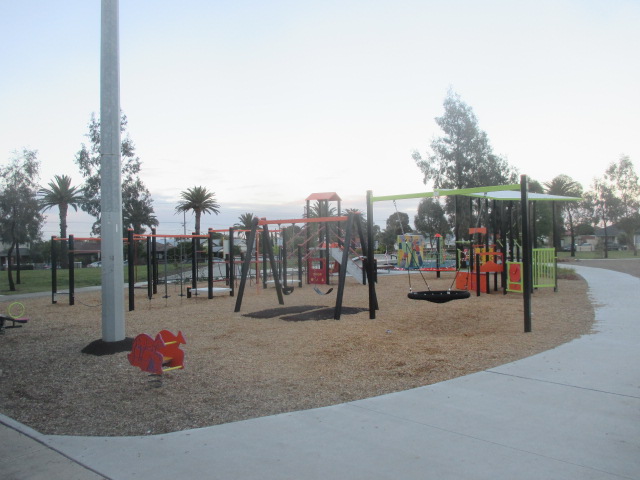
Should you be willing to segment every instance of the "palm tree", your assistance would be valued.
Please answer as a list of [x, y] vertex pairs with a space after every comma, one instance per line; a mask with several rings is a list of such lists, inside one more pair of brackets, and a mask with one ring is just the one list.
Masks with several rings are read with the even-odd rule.
[[323, 217], [336, 216], [337, 212], [336, 207], [330, 207], [328, 201], [322, 200], [324, 201], [316, 201], [314, 204], [310, 205], [310, 211], [303, 215], [308, 218], [314, 218]]
[[238, 217], [239, 222], [235, 223], [234, 227], [238, 229], [243, 230], [239, 235], [246, 238], [245, 231], [253, 229], [253, 223], [256, 216], [252, 213], [248, 212], [243, 214]]
[[[76, 212], [83, 201], [83, 189], [71, 185], [72, 179], [66, 175], [55, 175], [53, 180], [47, 185], [50, 187], [39, 190], [39, 194], [43, 196], [40, 200], [40, 210], [45, 211], [53, 207], [58, 207], [59, 211], [60, 227], [60, 238], [66, 238], [67, 234], [67, 216], [69, 207], [73, 207]], [[63, 267], [67, 267], [66, 243], [62, 241], [62, 255], [61, 262]]]
[[200, 235], [200, 221], [202, 213], [214, 213], [217, 215], [219, 212], [220, 205], [216, 202], [215, 193], [208, 191], [207, 187], [195, 186], [180, 193], [181, 200], [179, 202], [176, 208], [176, 212], [185, 212], [192, 210], [195, 215], [195, 234]]
[[[547, 194], [571, 197], [581, 197], [583, 192], [582, 185], [565, 174], [554, 177], [551, 181], [544, 184]], [[575, 230], [573, 220], [574, 209], [578, 206], [576, 202], [562, 202], [560, 208], [561, 214], [563, 211], [567, 213], [567, 219], [571, 237], [571, 244], [570, 251], [573, 258], [575, 255]], [[554, 246], [558, 249], [559, 240], [558, 236], [554, 234], [554, 238], [558, 243]]]

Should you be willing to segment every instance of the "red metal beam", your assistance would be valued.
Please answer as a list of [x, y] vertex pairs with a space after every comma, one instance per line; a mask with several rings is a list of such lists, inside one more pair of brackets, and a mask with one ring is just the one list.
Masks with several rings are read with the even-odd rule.
[[259, 220], [259, 225], [276, 225], [306, 223], [312, 223], [335, 222], [339, 222], [348, 220], [348, 216], [335, 216], [331, 217], [317, 217], [305, 218], [291, 219], [273, 220], [269, 220], [263, 219]]

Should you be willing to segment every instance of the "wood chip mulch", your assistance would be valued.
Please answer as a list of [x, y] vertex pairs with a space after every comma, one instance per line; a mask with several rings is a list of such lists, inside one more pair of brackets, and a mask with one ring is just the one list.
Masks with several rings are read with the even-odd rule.
[[[136, 294], [136, 311], [126, 312], [126, 335], [130, 340], [143, 332], [155, 336], [160, 330], [181, 331], [185, 338], [185, 368], [155, 378], [129, 364], [126, 349], [105, 356], [81, 352], [88, 347], [100, 351], [101, 325], [100, 292], [78, 293], [76, 305], [70, 307], [61, 295], [56, 305], [47, 297], [23, 300], [30, 321], [21, 328], [8, 329], [0, 338], [0, 412], [45, 434], [84, 435], [143, 435], [163, 433], [336, 404], [431, 384], [517, 360], [551, 348], [591, 332], [595, 314], [583, 279], [560, 281], [559, 292], [542, 288], [533, 295], [533, 332], [523, 334], [523, 304], [521, 295], [496, 293], [443, 304], [409, 300], [406, 275], [380, 275], [377, 291], [379, 307], [374, 320], [369, 318], [367, 288], [348, 278], [340, 321], [333, 320], [336, 292], [319, 296], [309, 284], [294, 290], [280, 307], [274, 289], [246, 288], [241, 312], [234, 313], [236, 298], [225, 296], [190, 298], [180, 296], [179, 288], [170, 285], [166, 299], [163, 291], [149, 301], [142, 290]], [[451, 273], [438, 280], [431, 274], [427, 275], [430, 288], [443, 291], [452, 283]], [[0, 310], [5, 311], [10, 300], [1, 299]], [[416, 276], [411, 279], [415, 287], [423, 280]]]

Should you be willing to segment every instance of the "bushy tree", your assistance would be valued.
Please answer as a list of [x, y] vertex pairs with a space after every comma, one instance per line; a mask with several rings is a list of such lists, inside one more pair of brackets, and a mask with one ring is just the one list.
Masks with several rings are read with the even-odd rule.
[[40, 239], [41, 226], [44, 219], [40, 212], [40, 205], [37, 198], [40, 163], [37, 158], [37, 151], [33, 150], [23, 149], [21, 153], [15, 152], [8, 165], [0, 168], [0, 239], [9, 245], [8, 254], [8, 280], [10, 292], [16, 290], [13, 274], [12, 263], [13, 253], [21, 243], [33, 242]]
[[620, 214], [618, 223], [618, 227], [624, 232], [624, 237], [628, 245], [633, 249], [634, 255], [637, 255], [637, 249], [634, 239], [636, 232], [640, 231], [640, 187], [638, 174], [636, 172], [633, 164], [628, 156], [623, 155], [617, 163], [612, 162], [607, 169], [604, 177], [611, 187], [614, 193], [620, 202]]
[[414, 218], [415, 229], [429, 239], [433, 247], [435, 235], [439, 234], [445, 237], [450, 233], [450, 227], [444, 209], [438, 200], [431, 198], [423, 198], [419, 204], [417, 213]]
[[[126, 131], [127, 123], [127, 117], [122, 113], [120, 124], [121, 138], [121, 172], [123, 216], [123, 226], [136, 228], [131, 221], [133, 213], [136, 212], [138, 229], [143, 225], [150, 226], [158, 225], [155, 219], [152, 199], [150, 193], [140, 178], [141, 162], [135, 153], [135, 146]], [[84, 199], [81, 206], [83, 210], [96, 218], [92, 228], [92, 233], [99, 234], [101, 213], [100, 178], [101, 159], [100, 150], [100, 122], [93, 113], [88, 126], [90, 132], [86, 135], [90, 142], [89, 147], [83, 143], [81, 149], [76, 155], [75, 161], [84, 179], [83, 191]], [[144, 214], [146, 218], [140, 219]]]
[[602, 178], [596, 178], [593, 182], [590, 190], [586, 192], [581, 203], [581, 207], [586, 211], [591, 219], [591, 224], [603, 227], [604, 233], [604, 258], [608, 258], [608, 228], [617, 221], [622, 212], [622, 204], [619, 198], [615, 194], [614, 190], [611, 184]]
[[409, 217], [407, 213], [397, 212], [389, 216], [386, 221], [386, 227], [384, 231], [379, 234], [379, 243], [384, 246], [386, 251], [395, 251], [396, 247], [397, 236], [399, 235], [411, 233], [413, 231], [409, 223]]
[[123, 198], [127, 199], [123, 204], [123, 229], [131, 228], [135, 234], [142, 234], [146, 232], [146, 227], [152, 228], [158, 226], [159, 223], [154, 213], [150, 193], [140, 180], [136, 179], [134, 182], [126, 184], [123, 189]]

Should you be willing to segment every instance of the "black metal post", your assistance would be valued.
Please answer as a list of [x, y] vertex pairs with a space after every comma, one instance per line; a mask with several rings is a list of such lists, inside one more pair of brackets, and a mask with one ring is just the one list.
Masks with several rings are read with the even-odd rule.
[[241, 279], [238, 291], [238, 294], [234, 310], [236, 313], [240, 311], [245, 287], [248, 274], [250, 268], [252, 252], [254, 247], [257, 233], [259, 218], [254, 218], [252, 226], [247, 243], [247, 250], [243, 261], [241, 273]]
[[369, 306], [369, 319], [376, 319], [376, 311], [378, 308], [377, 298], [375, 289], [374, 272], [375, 265], [374, 250], [373, 225], [373, 210], [372, 191], [368, 190], [366, 195], [367, 207], [367, 266], [368, 284]]
[[263, 280], [263, 288], [267, 289], [267, 281], [268, 271], [267, 264], [266, 260], [268, 256], [267, 247], [268, 249], [268, 225], [264, 225], [267, 227], [265, 234], [265, 230], [263, 227], [262, 238], [262, 258]]
[[213, 299], [213, 238], [214, 232], [210, 228], [208, 232], [207, 243], [207, 262], [208, 284], [208, 299]]
[[284, 303], [282, 288], [278, 272], [277, 264], [276, 264], [272, 245], [267, 224], [263, 225], [264, 238], [265, 236], [266, 249], [269, 260], [277, 294], [278, 300], [280, 305], [283, 305]]
[[476, 290], [477, 296], [481, 296], [481, 279], [480, 264], [481, 266], [480, 254], [476, 254], [475, 257], [475, 261], [476, 269], [475, 274], [476, 272]]
[[234, 235], [235, 231], [233, 227], [229, 227], [229, 242], [228, 265], [228, 275], [227, 273], [228, 281], [228, 285], [231, 290], [230, 292], [230, 296], [234, 297], [235, 291], [235, 267], [234, 244]]
[[134, 234], [133, 229], [128, 229], [127, 235], [128, 247], [128, 297], [129, 311], [133, 311], [135, 308], [135, 260], [135, 251]]
[[532, 274], [531, 240], [530, 238], [528, 213], [529, 209], [528, 192], [528, 183], [526, 175], [521, 175], [521, 198], [523, 254], [522, 262], [523, 268], [523, 283], [522, 287], [524, 315], [524, 333], [532, 332], [531, 309], [531, 300]]
[[340, 265], [337, 296], [336, 297], [336, 304], [334, 310], [334, 320], [340, 320], [343, 300], [346, 276], [347, 268], [347, 263], [349, 259], [349, 246], [351, 242], [351, 236], [354, 214], [350, 213], [348, 217], [345, 235], [345, 243], [342, 254], [342, 260]]
[[196, 236], [196, 232], [192, 232], [192, 279], [191, 284], [192, 282], [191, 288], [196, 290], [197, 295], [197, 274], [198, 276], [197, 267], [197, 258], [199, 246], [199, 240]]
[[57, 252], [56, 237], [52, 235], [51, 240], [51, 269], [52, 291], [52, 305], [57, 303], [56, 299], [57, 289]]
[[147, 287], [148, 299], [151, 300], [153, 296], [153, 278], [151, 252], [151, 237], [146, 236], [146, 243], [147, 257], [146, 256], [147, 263]]
[[68, 258], [69, 266], [68, 264], [69, 278], [69, 305], [71, 306], [75, 304], [75, 298], [74, 285], [75, 281], [74, 268], [75, 259], [74, 254], [74, 235], [68, 235]]
[[303, 284], [303, 272], [302, 259], [303, 257], [302, 252], [302, 248], [299, 244], [297, 248], [298, 258], [298, 287], [301, 288]]
[[281, 253], [282, 263], [283, 281], [282, 283], [285, 288], [287, 287], [288, 266], [287, 263], [287, 240], [286, 231], [284, 228], [281, 235], [282, 241], [282, 246]]

